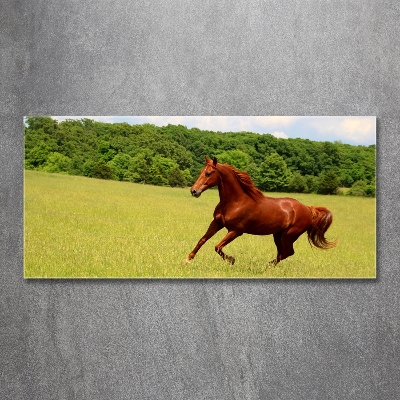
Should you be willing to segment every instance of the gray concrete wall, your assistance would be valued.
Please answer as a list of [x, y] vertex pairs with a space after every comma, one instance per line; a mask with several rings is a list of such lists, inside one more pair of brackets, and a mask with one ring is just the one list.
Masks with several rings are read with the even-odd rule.
[[[398, 1], [253, 1], [227, 2], [147, 1], [15, 1], [3, 2], [0, 17], [1, 82], [0, 121], [0, 308], [0, 398], [11, 399], [400, 399], [399, 370], [399, 210], [398, 159], [399, 147], [400, 61], [399, 57], [400, 13]], [[376, 115], [378, 123], [378, 210], [377, 214], [378, 278], [370, 281], [354, 280], [236, 280], [52, 281], [23, 279], [23, 144], [22, 116], [35, 114], [58, 115]]]

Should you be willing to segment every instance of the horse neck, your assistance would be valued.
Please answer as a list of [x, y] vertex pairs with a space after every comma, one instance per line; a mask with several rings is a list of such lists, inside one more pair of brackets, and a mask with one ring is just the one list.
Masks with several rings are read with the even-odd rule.
[[218, 170], [220, 174], [220, 180], [218, 186], [219, 193], [221, 204], [224, 206], [228, 206], [229, 204], [237, 202], [240, 197], [245, 194], [237, 178], [232, 170], [228, 167], [222, 167], [220, 166]]

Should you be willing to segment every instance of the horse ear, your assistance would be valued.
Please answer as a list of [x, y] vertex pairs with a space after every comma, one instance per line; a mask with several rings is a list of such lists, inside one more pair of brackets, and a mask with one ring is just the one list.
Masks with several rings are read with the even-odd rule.
[[217, 164], [217, 162], [218, 162], [216, 157], [213, 158], [213, 162], [214, 168]]
[[206, 163], [209, 163], [211, 161], [206, 155], [205, 158]]

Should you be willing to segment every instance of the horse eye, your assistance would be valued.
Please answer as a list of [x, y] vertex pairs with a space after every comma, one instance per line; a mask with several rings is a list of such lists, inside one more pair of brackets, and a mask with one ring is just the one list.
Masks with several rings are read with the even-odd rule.
[[208, 172], [205, 172], [205, 176], [208, 177], [212, 174]]

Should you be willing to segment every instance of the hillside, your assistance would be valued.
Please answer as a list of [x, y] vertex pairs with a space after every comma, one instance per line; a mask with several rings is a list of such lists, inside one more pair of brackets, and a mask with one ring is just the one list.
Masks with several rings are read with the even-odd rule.
[[269, 134], [260, 134], [249, 132], [213, 132], [177, 125], [159, 127], [151, 124], [136, 125], [97, 122], [89, 119], [57, 121], [49, 117], [27, 117], [25, 121], [25, 168], [44, 171], [165, 186], [188, 186], [193, 183], [204, 164], [205, 156], [218, 158], [219, 162], [228, 163], [249, 173], [256, 185], [262, 190], [330, 194], [336, 194], [338, 187], [354, 188], [347, 193], [363, 195], [375, 195], [375, 146], [354, 146], [337, 142], [320, 142], [303, 139], [279, 139]]

